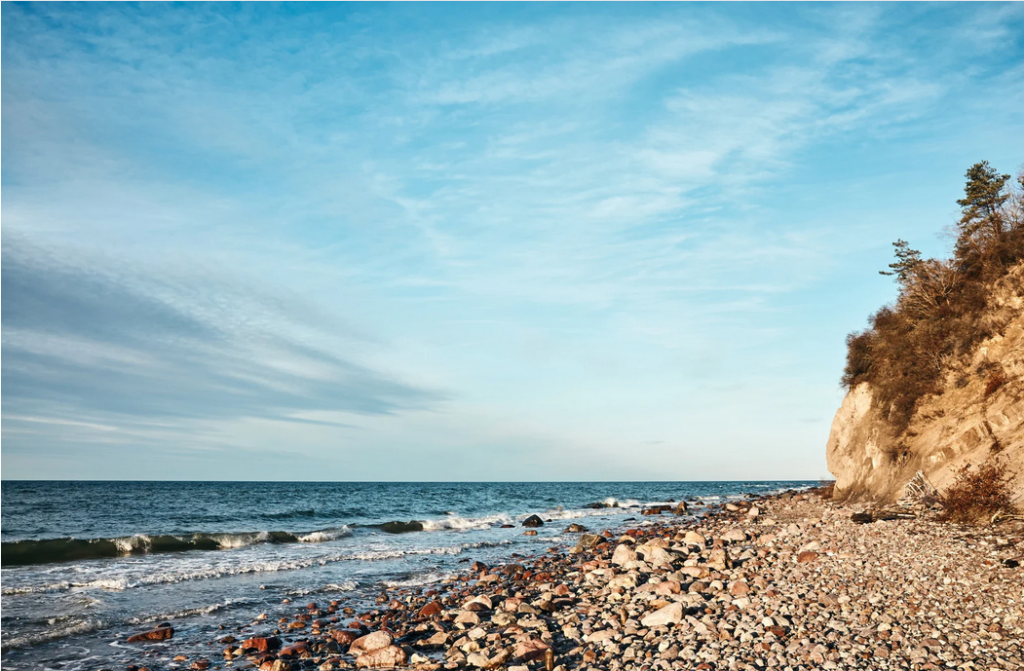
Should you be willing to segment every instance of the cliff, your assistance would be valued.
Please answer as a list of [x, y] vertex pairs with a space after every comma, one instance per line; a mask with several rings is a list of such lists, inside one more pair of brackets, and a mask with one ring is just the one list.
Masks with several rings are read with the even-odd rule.
[[986, 339], [968, 356], [946, 364], [946, 372], [938, 391], [919, 400], [906, 431], [897, 433], [875, 401], [875, 394], [869, 382], [860, 382], [849, 391], [833, 421], [827, 445], [827, 466], [836, 479], [836, 497], [852, 500], [892, 500], [899, 497], [905, 484], [920, 470], [941, 492], [964, 464], [978, 464], [990, 458], [1004, 459], [1014, 477], [1015, 503], [1024, 504], [1024, 264], [1019, 264], [991, 287], [984, 318], [996, 334]]

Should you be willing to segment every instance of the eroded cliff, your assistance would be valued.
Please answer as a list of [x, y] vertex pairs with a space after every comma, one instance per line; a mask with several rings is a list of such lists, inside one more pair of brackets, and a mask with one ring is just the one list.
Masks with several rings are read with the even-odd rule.
[[976, 464], [991, 458], [1003, 459], [1014, 476], [1014, 490], [1017, 504], [1024, 503], [1024, 265], [1018, 265], [993, 286], [984, 319], [989, 320], [995, 334], [981, 343], [970, 356], [950, 362], [939, 391], [920, 399], [906, 432], [897, 432], [885, 416], [886, 408], [880, 408], [869, 382], [863, 382], [850, 389], [833, 421], [827, 445], [827, 466], [836, 479], [836, 493], [840, 498], [887, 500], [898, 498], [905, 484], [920, 470], [941, 492], [964, 464]]

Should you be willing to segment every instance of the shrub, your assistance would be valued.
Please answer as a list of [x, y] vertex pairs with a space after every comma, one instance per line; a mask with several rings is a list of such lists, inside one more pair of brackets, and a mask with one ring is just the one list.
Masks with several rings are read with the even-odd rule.
[[987, 399], [1008, 381], [1004, 372], [1001, 367], [989, 373], [984, 395]]
[[[896, 302], [879, 310], [870, 319], [869, 329], [847, 335], [847, 359], [841, 383], [849, 389], [864, 381], [872, 384], [875, 405], [899, 435], [906, 431], [922, 397], [941, 392], [942, 383], [952, 364], [973, 352], [982, 340], [993, 335], [992, 328], [983, 318], [992, 284], [1024, 259], [1024, 175], [1018, 179], [1019, 187], [1007, 187], [1008, 175], [1000, 175], [984, 162], [969, 168], [964, 200], [958, 201], [964, 214], [958, 225], [960, 232], [953, 258], [947, 260], [925, 259], [904, 240], [894, 243], [896, 260], [884, 274], [894, 276], [900, 288]], [[1005, 377], [989, 376], [986, 397], [1007, 382]], [[956, 380], [957, 387], [967, 384], [965, 377]]]
[[939, 500], [943, 507], [942, 520], [960, 523], [976, 523], [989, 520], [996, 512], [1013, 510], [1011, 484], [1013, 476], [1003, 461], [990, 460], [982, 464], [975, 469], [968, 465], [959, 470], [952, 484], [940, 495]]
[[832, 499], [834, 494], [835, 482], [834, 480], [829, 481], [821, 480], [818, 487], [811, 489], [810, 492], [818, 495], [823, 499]]

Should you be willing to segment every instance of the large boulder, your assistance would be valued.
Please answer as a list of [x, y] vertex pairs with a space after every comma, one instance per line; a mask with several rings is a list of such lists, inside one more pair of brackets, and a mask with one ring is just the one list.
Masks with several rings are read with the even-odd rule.
[[538, 527], [543, 526], [544, 522], [538, 515], [534, 514], [526, 518], [522, 523], [522, 527]]

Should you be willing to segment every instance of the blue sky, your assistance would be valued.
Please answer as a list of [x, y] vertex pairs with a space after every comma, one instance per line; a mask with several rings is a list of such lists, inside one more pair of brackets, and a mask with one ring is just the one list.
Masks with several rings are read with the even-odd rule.
[[1018, 4], [707, 4], [171, 5], [166, 4], [2, 4], [3, 477], [8, 478], [407, 480], [750, 479], [825, 477], [824, 445], [838, 403], [845, 335], [895, 295], [891, 279], [879, 276], [900, 236], [931, 254], [945, 254], [966, 167], [980, 159], [1013, 173], [1024, 158], [1024, 5]]

